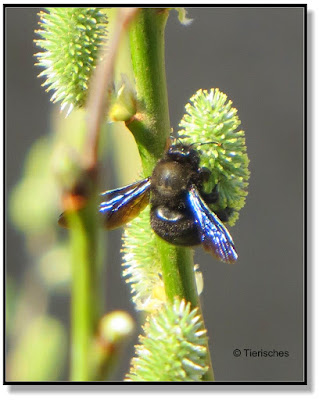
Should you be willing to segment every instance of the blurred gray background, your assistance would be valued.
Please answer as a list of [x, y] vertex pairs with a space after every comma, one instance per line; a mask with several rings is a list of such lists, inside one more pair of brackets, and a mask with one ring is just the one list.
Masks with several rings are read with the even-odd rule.
[[[229, 96], [238, 111], [246, 137], [251, 175], [247, 202], [235, 227], [230, 229], [239, 253], [237, 265], [225, 265], [214, 260], [200, 248], [196, 249], [195, 261], [199, 263], [204, 277], [203, 310], [210, 341], [213, 364], [217, 381], [265, 381], [303, 381], [303, 133], [303, 28], [304, 9], [296, 7], [250, 8], [217, 7], [213, 8], [188, 8], [188, 16], [194, 19], [192, 24], [186, 27], [180, 24], [174, 11], [170, 15], [166, 31], [166, 63], [171, 125], [176, 130], [190, 96], [200, 89], [218, 88]], [[34, 67], [34, 31], [37, 27], [39, 8], [8, 8], [6, 32], [6, 89], [7, 187], [8, 193], [20, 178], [25, 157], [34, 140], [49, 131], [52, 107], [37, 75], [40, 71]], [[121, 230], [111, 234], [113, 242], [108, 275], [107, 305], [109, 310], [121, 308], [129, 310], [136, 317], [129, 295], [129, 290], [121, 276], [120, 241]], [[7, 274], [18, 279], [23, 273], [26, 256], [23, 237], [8, 222], [7, 241]], [[50, 306], [51, 313], [68, 323], [68, 298], [57, 297], [52, 299]], [[290, 357], [244, 357], [244, 349], [288, 351]], [[134, 338], [115, 379], [122, 379], [132, 355]], [[242, 355], [236, 358], [233, 354], [234, 349], [241, 349]]]

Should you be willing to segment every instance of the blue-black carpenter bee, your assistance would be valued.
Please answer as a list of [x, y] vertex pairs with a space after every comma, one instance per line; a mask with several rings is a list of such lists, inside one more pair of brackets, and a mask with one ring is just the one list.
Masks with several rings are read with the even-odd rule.
[[205, 250], [211, 252], [217, 259], [229, 263], [234, 263], [238, 258], [233, 241], [228, 231], [221, 221], [228, 221], [227, 211], [222, 211], [218, 216], [206, 205], [218, 201], [218, 193], [215, 187], [209, 195], [203, 191], [203, 184], [209, 179], [210, 173], [208, 169], [199, 167], [200, 159], [199, 153], [191, 145], [175, 144], [169, 148], [162, 159], [158, 161], [150, 177], [122, 188], [101, 193], [103, 199], [98, 210], [103, 216], [104, 226], [108, 229], [114, 229], [133, 219], [150, 201], [151, 209], [151, 227], [158, 236], [170, 243], [182, 246], [192, 246], [202, 244]]
[[[169, 243], [181, 246], [193, 246], [202, 244], [204, 249], [221, 261], [228, 263], [234, 263], [238, 257], [231, 235], [221, 221], [227, 222], [231, 209], [223, 210], [219, 213], [215, 213], [207, 207], [218, 200], [218, 194], [216, 186], [211, 193], [204, 193], [203, 186], [210, 176], [210, 170], [199, 167], [200, 159], [199, 153], [189, 145], [179, 143], [169, 147], [163, 158], [158, 161], [150, 177], [121, 188], [101, 193], [102, 201], [99, 207], [99, 211], [103, 218], [103, 224], [106, 229], [115, 229], [135, 218], [150, 202], [151, 208], [151, 226], [155, 233]], [[60, 221], [61, 225], [66, 225], [62, 214]]]

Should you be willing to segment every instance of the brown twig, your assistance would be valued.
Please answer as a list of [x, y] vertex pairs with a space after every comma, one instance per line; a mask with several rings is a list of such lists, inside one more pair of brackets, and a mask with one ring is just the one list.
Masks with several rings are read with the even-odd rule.
[[128, 25], [140, 9], [136, 8], [121, 8], [117, 17], [116, 28], [107, 50], [105, 45], [102, 48], [102, 61], [97, 66], [90, 83], [90, 89], [87, 104], [87, 142], [86, 151], [84, 155], [84, 166], [89, 172], [96, 169], [98, 154], [98, 146], [100, 129], [109, 107], [109, 88], [113, 78], [114, 66], [121, 39]]

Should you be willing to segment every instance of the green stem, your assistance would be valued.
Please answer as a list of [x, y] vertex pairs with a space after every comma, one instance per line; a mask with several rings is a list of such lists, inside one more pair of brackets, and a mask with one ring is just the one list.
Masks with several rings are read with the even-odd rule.
[[71, 381], [88, 381], [95, 378], [91, 376], [90, 359], [90, 354], [93, 336], [96, 329], [97, 321], [101, 306], [99, 284], [99, 277], [97, 259], [98, 243], [97, 245], [98, 236], [96, 220], [96, 207], [95, 196], [92, 196], [89, 206], [77, 213], [73, 213], [68, 217], [70, 228], [70, 240], [72, 259], [72, 279], [71, 320]]
[[141, 157], [145, 174], [150, 175], [157, 161], [161, 156], [165, 147], [166, 141], [170, 133], [170, 125], [166, 83], [164, 49], [164, 30], [168, 15], [168, 10], [164, 9], [153, 9], [141, 9], [130, 29], [130, 40], [132, 61], [136, 84], [138, 103], [138, 109], [137, 118], [127, 124], [134, 135], [137, 142]]
[[[145, 176], [150, 176], [156, 164], [157, 160], [161, 157], [170, 134], [170, 124], [165, 70], [164, 31], [169, 11], [165, 9], [141, 9], [130, 30], [130, 39], [132, 62], [136, 84], [138, 107], [136, 117], [126, 124], [134, 135], [137, 142], [142, 161]], [[162, 273], [167, 299], [172, 303], [176, 297], [190, 301], [193, 307], [201, 307], [196, 287], [193, 257], [190, 249], [173, 246], [158, 238], [157, 242], [162, 264]], [[208, 345], [207, 347], [208, 352], [207, 359], [209, 370], [203, 378], [210, 381], [214, 380]]]
[[199, 299], [197, 291], [194, 270], [194, 265], [192, 252], [189, 248], [179, 247], [168, 244], [161, 239], [157, 237], [157, 245], [161, 255], [162, 267], [162, 274], [167, 298], [169, 302], [173, 303], [175, 297], [183, 298], [195, 307], [199, 306]]

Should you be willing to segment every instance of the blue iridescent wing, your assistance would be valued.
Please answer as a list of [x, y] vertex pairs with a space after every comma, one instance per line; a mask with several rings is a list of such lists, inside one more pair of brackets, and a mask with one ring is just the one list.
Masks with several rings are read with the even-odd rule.
[[201, 236], [201, 241], [204, 249], [221, 261], [228, 263], [233, 263], [237, 261], [238, 256], [231, 236], [226, 228], [216, 215], [211, 211], [202, 199], [198, 191], [195, 186], [192, 186], [188, 193], [188, 198], [189, 204]]
[[149, 202], [150, 186], [150, 178], [145, 179], [121, 188], [101, 193], [103, 200], [100, 204], [99, 211], [102, 215], [103, 219], [103, 224], [106, 229], [114, 229], [127, 223], [133, 219], [146, 207]]

